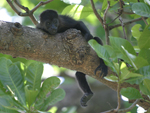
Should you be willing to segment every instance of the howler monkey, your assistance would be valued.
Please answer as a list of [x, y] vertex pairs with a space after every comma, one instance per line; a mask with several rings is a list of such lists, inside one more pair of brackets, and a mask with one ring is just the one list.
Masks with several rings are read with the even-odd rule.
[[[38, 29], [41, 29], [48, 33], [52, 35], [66, 31], [67, 29], [74, 28], [81, 31], [82, 35], [83, 35], [87, 42], [91, 39], [93, 39], [93, 37], [90, 33], [86, 26], [85, 25], [82, 21], [77, 21], [68, 16], [64, 15], [58, 15], [56, 11], [52, 10], [46, 10], [40, 14], [40, 22], [37, 26]], [[84, 73], [80, 72], [76, 72], [76, 78], [78, 82], [80, 87], [83, 91], [84, 93], [83, 97], [82, 97], [80, 102], [82, 107], [88, 106], [85, 104], [89, 101], [93, 94], [86, 80], [85, 75]], [[102, 59], [100, 59], [100, 64], [97, 69], [96, 67], [95, 73], [99, 68], [101, 71], [101, 72], [100, 76], [104, 76], [103, 77], [107, 75], [107, 67], [104, 63]], [[94, 37], [95, 40], [100, 44], [102, 44], [101, 40], [97, 37]]]

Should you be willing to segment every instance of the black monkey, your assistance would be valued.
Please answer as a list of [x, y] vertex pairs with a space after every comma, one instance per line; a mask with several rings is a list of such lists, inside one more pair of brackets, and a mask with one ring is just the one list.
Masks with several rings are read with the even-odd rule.
[[[40, 14], [40, 22], [37, 26], [38, 29], [41, 29], [48, 33], [52, 35], [66, 31], [67, 29], [74, 28], [81, 31], [82, 35], [83, 35], [87, 42], [91, 39], [93, 39], [93, 37], [90, 33], [86, 26], [85, 25], [82, 21], [77, 21], [68, 16], [64, 15], [58, 15], [56, 11], [52, 10], [46, 10]], [[89, 101], [93, 94], [86, 80], [85, 75], [84, 73], [80, 72], [76, 72], [76, 77], [80, 87], [83, 91], [85, 93], [81, 99], [80, 104], [81, 102], [81, 106], [85, 107], [87, 102]], [[100, 59], [100, 66], [97, 67], [95, 71], [95, 74], [98, 69], [102, 70], [100, 76], [104, 76], [103, 77], [107, 75], [107, 67], [104, 63], [102, 59]], [[101, 40], [97, 37], [94, 37], [94, 38], [98, 43], [102, 45], [102, 44]]]

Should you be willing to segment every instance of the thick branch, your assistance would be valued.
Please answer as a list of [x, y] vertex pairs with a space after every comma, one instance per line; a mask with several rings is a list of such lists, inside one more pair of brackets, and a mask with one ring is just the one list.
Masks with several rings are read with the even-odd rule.
[[[69, 69], [79, 71], [89, 75], [90, 76], [96, 79], [105, 84], [111, 88], [115, 90], [117, 90], [117, 84], [100, 78], [98, 74], [94, 75], [94, 71], [99, 64], [99, 59], [95, 52], [93, 50], [85, 40], [82, 36], [80, 31], [75, 29], [71, 29], [66, 31], [63, 33], [57, 34], [53, 36], [46, 33], [40, 30], [23, 26], [18, 23], [10, 23], [2, 21], [0, 21], [0, 53], [7, 54], [8, 54], [14, 57], [23, 57], [23, 58], [35, 60], [60, 66], [60, 67], [64, 67]], [[133, 87], [138, 89], [138, 86], [125, 83], [121, 85], [121, 89], [123, 87]], [[142, 102], [137, 103], [146, 109], [147, 109], [149, 105], [148, 103], [144, 101], [144, 106], [142, 106]], [[112, 74], [116, 74], [109, 69], [108, 71], [108, 75]]]

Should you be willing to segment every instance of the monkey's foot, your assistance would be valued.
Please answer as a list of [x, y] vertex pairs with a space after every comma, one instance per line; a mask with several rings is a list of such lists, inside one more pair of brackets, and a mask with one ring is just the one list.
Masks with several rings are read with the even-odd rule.
[[102, 63], [95, 69], [94, 73], [96, 76], [96, 73], [99, 69], [101, 71], [100, 76], [100, 77], [104, 78], [103, 77], [107, 76], [108, 72], [108, 67], [103, 63]]
[[82, 98], [81, 97], [80, 103], [82, 107], [86, 107], [87, 106], [86, 103], [90, 100], [93, 95], [93, 93], [85, 93]]

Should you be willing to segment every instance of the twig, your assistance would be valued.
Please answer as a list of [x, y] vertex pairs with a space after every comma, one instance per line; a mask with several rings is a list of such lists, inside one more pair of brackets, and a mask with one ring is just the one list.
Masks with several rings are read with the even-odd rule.
[[148, 25], [148, 24], [144, 17], [143, 16], [141, 17], [145, 24]]
[[106, 40], [106, 44], [109, 45], [109, 32], [108, 25], [106, 23], [106, 16], [108, 11], [110, 7], [110, 1], [107, 1], [108, 5], [104, 13], [103, 24], [103, 28], [104, 26]]
[[29, 9], [28, 8], [21, 5], [18, 1], [19, 0], [14, 0], [15, 4], [19, 7], [24, 10], [28, 13], [29, 13]]
[[122, 109], [118, 110], [118, 113], [122, 113], [130, 111], [134, 108], [139, 101], [141, 99], [137, 99], [131, 106], [125, 109]]
[[113, 109], [108, 111], [100, 112], [103, 113], [124, 113], [132, 110], [136, 105], [139, 101], [139, 99], [138, 99], [129, 107], [124, 109], [120, 109], [117, 111]]
[[54, 0], [50, 0], [43, 2], [43, 1], [37, 4], [37, 5], [30, 11], [33, 12], [39, 8], [41, 6], [49, 3], [53, 1]]
[[107, 1], [108, 5], [104, 13], [103, 23], [105, 26], [106, 22], [106, 16], [108, 11], [110, 7], [110, 1]]
[[103, 19], [102, 18], [98, 13], [93, 2], [93, 0], [89, 0], [91, 1], [91, 5], [94, 12], [96, 16], [103, 26]]
[[121, 17], [121, 15], [119, 18], [121, 25], [122, 26], [124, 35], [124, 39], [128, 39], [127, 38], [125, 30], [123, 21]]
[[[142, 18], [136, 18], [138, 19], [134, 19], [130, 21], [124, 23], [124, 27], [125, 26], [134, 22], [142, 20]], [[114, 28], [122, 26], [120, 25], [122, 24], [117, 24], [113, 26], [109, 26], [109, 30], [112, 30]], [[149, 17], [144, 17], [144, 19], [147, 19]]]
[[121, 14], [120, 13], [117, 17], [110, 22], [109, 21], [108, 25], [114, 22]]
[[25, 7], [22, 5], [16, 0], [14, 0], [14, 2], [17, 6], [26, 11], [26, 13], [23, 13], [18, 10], [14, 5], [11, 0], [7, 0], [8, 3], [15, 12], [20, 16], [29, 16], [33, 23], [36, 25], [38, 24], [38, 22], [34, 16], [33, 14], [35, 10], [36, 11], [40, 6], [47, 4], [52, 1], [54, 0], [50, 0], [43, 2], [41, 2], [37, 5], [31, 10], [30, 10], [26, 7]]
[[118, 14], [119, 14], [116, 18], [109, 23], [108, 24], [108, 25], [112, 23], [119, 17], [120, 17], [123, 12], [123, 3], [122, 2], [124, 1], [121, 0], [119, 1], [120, 5], [120, 9], [118, 10]]

